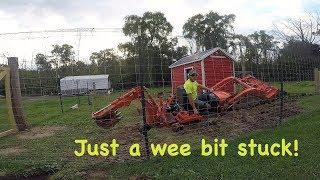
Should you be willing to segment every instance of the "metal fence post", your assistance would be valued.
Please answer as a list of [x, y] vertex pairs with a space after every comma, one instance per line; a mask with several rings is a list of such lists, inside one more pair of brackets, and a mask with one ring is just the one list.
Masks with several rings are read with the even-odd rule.
[[150, 155], [149, 143], [148, 136], [147, 132], [149, 128], [146, 122], [146, 105], [144, 89], [144, 74], [145, 72], [143, 66], [144, 62], [144, 58], [142, 54], [141, 34], [141, 28], [139, 25], [138, 30], [138, 52], [139, 66], [140, 64], [139, 71], [139, 76], [141, 91], [141, 96], [142, 110], [143, 122], [143, 126], [142, 133], [144, 137], [144, 141], [145, 145], [147, 159]]
[[80, 93], [79, 86], [79, 82], [80, 81], [76, 80], [77, 94], [77, 103], [79, 107], [80, 105]]
[[320, 81], [318, 68], [314, 68], [314, 76], [315, 90], [315, 94], [318, 95], [320, 91]]
[[[283, 114], [284, 98], [284, 79], [283, 70], [280, 77], [280, 113], [278, 125], [281, 125], [283, 118]], [[283, 63], [281, 59], [280, 54], [278, 57], [280, 62], [280, 66], [282, 70], [284, 67], [283, 68]]]
[[58, 76], [56, 81], [57, 83], [57, 90], [59, 97], [60, 107], [61, 113], [64, 113], [63, 102], [62, 98], [62, 94], [60, 82], [60, 78]]

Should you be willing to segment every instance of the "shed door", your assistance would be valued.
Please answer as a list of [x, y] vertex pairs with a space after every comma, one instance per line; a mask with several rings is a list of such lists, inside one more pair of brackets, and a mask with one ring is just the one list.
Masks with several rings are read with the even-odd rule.
[[186, 67], [184, 70], [184, 79], [185, 81], [189, 78], [188, 77], [189, 72], [193, 70], [195, 68], [192, 66], [190, 67]]

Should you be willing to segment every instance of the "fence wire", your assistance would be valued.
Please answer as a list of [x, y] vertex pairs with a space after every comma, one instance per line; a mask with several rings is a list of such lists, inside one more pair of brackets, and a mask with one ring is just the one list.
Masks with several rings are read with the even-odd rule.
[[[269, 58], [255, 57], [251, 59], [234, 58], [234, 60], [227, 56], [229, 64], [220, 64], [221, 58], [215, 59], [213, 63], [207, 63], [204, 70], [195, 68], [201, 65], [201, 61], [181, 65], [182, 70], [170, 69], [169, 66], [178, 60], [189, 55], [180, 52], [175, 46], [165, 47], [157, 47], [142, 43], [139, 47], [137, 43], [124, 46], [124, 52], [119, 55], [110, 50], [91, 52], [93, 54], [85, 60], [73, 57], [56, 56], [52, 53], [44, 54], [42, 64], [40, 57], [27, 60], [28, 68], [21, 66], [20, 73], [21, 90], [24, 102], [23, 107], [30, 125], [35, 131], [23, 133], [16, 139], [12, 139], [18, 143], [22, 139], [34, 141], [42, 136], [49, 137], [53, 134], [58, 133], [45, 144], [49, 147], [52, 142], [59, 143], [67, 136], [68, 142], [60, 146], [52, 147], [51, 152], [58, 153], [62, 148], [68, 150], [75, 148], [74, 139], [85, 138], [95, 143], [115, 138], [125, 147], [135, 143], [142, 143], [146, 134], [140, 133], [144, 130], [148, 130], [148, 143], [183, 143], [187, 141], [191, 144], [199, 143], [200, 137], [223, 137], [232, 138], [242, 134], [262, 129], [276, 127], [288, 118], [300, 113], [302, 109], [298, 106], [297, 101], [301, 96], [315, 95], [314, 76], [314, 69], [320, 67], [320, 56], [301, 56], [294, 53], [286, 54], [279, 52]], [[282, 83], [284, 90], [271, 102], [263, 101], [255, 95], [246, 96], [233, 106], [223, 110], [216, 107], [204, 118], [194, 122], [176, 125], [174, 122], [164, 123], [153, 122], [148, 120], [153, 118], [147, 111], [147, 124], [151, 129], [143, 125], [142, 109], [149, 111], [148, 103], [153, 103], [166, 111], [165, 115], [170, 121], [174, 121], [175, 114], [170, 112], [167, 106], [162, 108], [161, 97], [165, 101], [172, 95], [177, 96], [177, 88], [187, 80], [186, 68], [193, 67], [198, 74], [197, 81], [209, 88], [221, 80], [230, 76], [234, 76], [240, 79], [249, 74], [266, 83], [280, 89]], [[92, 118], [93, 113], [115, 101], [133, 88], [141, 86], [141, 76], [144, 82], [147, 105], [142, 107], [140, 94], [134, 98], [130, 97], [123, 99], [123, 106], [118, 110], [123, 118], [113, 127], [105, 129], [98, 126]], [[109, 161], [123, 161], [131, 158], [123, 148], [117, 157]], [[193, 114], [192, 110], [184, 108], [185, 103], [177, 101], [176, 111], [185, 111], [191, 115]], [[239, 85], [231, 84], [232, 91], [227, 91], [231, 97], [243, 90]], [[3, 104], [4, 86], [0, 82], [1, 112], [6, 108]], [[65, 161], [70, 162], [74, 161], [68, 152], [61, 157]], [[230, 66], [232, 67], [230, 72], [222, 71]], [[44, 157], [44, 161], [51, 162], [50, 157]], [[221, 99], [215, 99], [215, 103], [223, 103]], [[1, 121], [1, 126], [7, 126], [8, 123]], [[108, 75], [96, 79], [97, 75]], [[40, 156], [35, 153], [31, 153], [30, 156]], [[38, 149], [38, 146], [34, 146], [34, 150]], [[205, 77], [201, 74], [205, 71]], [[7, 145], [3, 144], [2, 149]], [[116, 113], [114, 109], [111, 113]]]

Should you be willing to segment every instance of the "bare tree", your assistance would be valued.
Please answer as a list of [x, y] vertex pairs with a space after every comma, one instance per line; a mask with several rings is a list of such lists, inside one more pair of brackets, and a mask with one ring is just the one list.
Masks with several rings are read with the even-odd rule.
[[317, 31], [316, 29], [315, 35], [319, 37], [320, 35], [320, 12], [318, 12], [315, 17], [316, 27]]
[[315, 43], [319, 43], [320, 27], [320, 17], [319, 12], [315, 13], [310, 13], [305, 17], [297, 19], [290, 18], [285, 20], [279, 21], [280, 22], [274, 24], [274, 26], [275, 30], [273, 31], [276, 37], [285, 42], [287, 42], [291, 40], [295, 40], [313, 44]]

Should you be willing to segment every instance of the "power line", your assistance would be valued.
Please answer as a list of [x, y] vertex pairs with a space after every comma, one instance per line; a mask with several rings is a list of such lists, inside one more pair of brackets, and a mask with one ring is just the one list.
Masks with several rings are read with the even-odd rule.
[[62, 29], [48, 30], [30, 31], [12, 32], [4, 33], [0, 33], [0, 36], [16, 35], [20, 35], [27, 34], [27, 35], [41, 33], [61, 33], [78, 32], [118, 32], [122, 31], [122, 28], [71, 28], [67, 29]]

